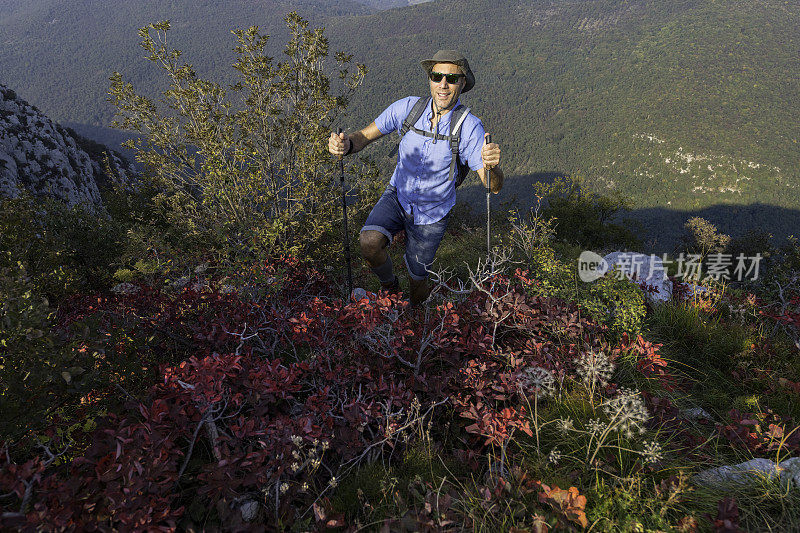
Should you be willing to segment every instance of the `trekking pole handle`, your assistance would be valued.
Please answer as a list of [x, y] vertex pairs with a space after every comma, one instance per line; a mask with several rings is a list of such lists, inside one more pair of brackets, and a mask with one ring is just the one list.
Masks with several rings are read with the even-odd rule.
[[[486, 171], [487, 189], [491, 191], [491, 183], [490, 168], [488, 167], [487, 166]], [[491, 143], [491, 134], [487, 133], [485, 136], [485, 142], [487, 145]]]
[[[337, 129], [337, 135], [341, 135], [342, 133], [342, 129], [340, 125]], [[340, 161], [342, 161], [343, 157], [344, 156], [341, 155], [337, 156]]]

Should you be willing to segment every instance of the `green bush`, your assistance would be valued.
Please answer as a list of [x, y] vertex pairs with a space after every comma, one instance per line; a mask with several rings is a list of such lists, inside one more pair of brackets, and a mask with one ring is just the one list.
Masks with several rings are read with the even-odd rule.
[[554, 228], [556, 239], [570, 244], [588, 248], [600, 249], [612, 246], [633, 249], [641, 246], [639, 239], [625, 226], [615, 222], [620, 214], [629, 207], [626, 201], [618, 196], [605, 196], [594, 193], [585, 188], [580, 177], [559, 177], [551, 183], [537, 182], [534, 186], [536, 195], [544, 206], [540, 213], [546, 219], [552, 219], [556, 221]]
[[619, 279], [614, 274], [609, 274], [595, 281], [587, 283], [580, 280], [578, 276], [577, 261], [565, 261], [559, 258], [553, 247], [554, 221], [533, 209], [529, 216], [523, 218], [513, 214], [511, 221], [512, 229], [510, 243], [516, 251], [518, 257], [531, 271], [538, 283], [534, 290], [538, 296], [555, 297], [576, 302], [582, 308], [595, 320], [608, 326], [612, 334], [618, 336], [625, 332], [636, 334], [640, 331], [646, 312], [645, 302], [643, 293], [639, 287], [625, 278]]
[[47, 396], [64, 386], [64, 379], [59, 375], [61, 371], [69, 372], [61, 360], [64, 353], [53, 331], [53, 313], [46, 298], [35, 292], [33, 279], [28, 276], [24, 265], [20, 262], [12, 266], [0, 267], [0, 441], [6, 438], [19, 436], [39, 413], [37, 408], [47, 404]]
[[[189, 238], [205, 240], [237, 261], [242, 257], [262, 258], [278, 251], [327, 258], [340, 230], [341, 195], [332, 178], [337, 175], [335, 161], [327, 151], [327, 138], [348, 104], [348, 97], [365, 77], [365, 67], [359, 64], [353, 74], [347, 68], [352, 58], [342, 53], [335, 54], [338, 83], [343, 93], [335, 97], [322, 63], [328, 56], [328, 42], [320, 28], [308, 29], [308, 22], [293, 12], [285, 18], [291, 36], [285, 48], [286, 61], [277, 63], [263, 53], [268, 37], [260, 34], [257, 27], [234, 31], [237, 40], [235, 69], [240, 80], [227, 90], [218, 83], [199, 78], [191, 65], [181, 62], [181, 51], [166, 48], [169, 22], [151, 24], [139, 31], [149, 60], [161, 67], [171, 83], [164, 95], [166, 110], [139, 94], [116, 72], [111, 78], [110, 94], [120, 119], [114, 125], [141, 134], [128, 144], [146, 169], [143, 179], [158, 192], [153, 199], [171, 224]], [[372, 205], [380, 192], [375, 167], [363, 160], [347, 159], [352, 215], [355, 219]]]
[[35, 200], [29, 197], [0, 201], [0, 248], [6, 252], [0, 259], [0, 268], [17, 268], [17, 264], [21, 263], [29, 279], [33, 294], [48, 297], [54, 304], [65, 296], [80, 291], [107, 289], [112, 280], [113, 265], [117, 262], [122, 241], [125, 237], [125, 231], [122, 225], [105, 214], [93, 212], [81, 206], [68, 207], [55, 199]]
[[731, 240], [730, 236], [718, 232], [717, 227], [707, 220], [699, 217], [692, 217], [684, 224], [684, 232], [681, 237], [682, 247], [686, 252], [700, 255], [702, 260], [712, 253], [722, 253], [729, 245]]

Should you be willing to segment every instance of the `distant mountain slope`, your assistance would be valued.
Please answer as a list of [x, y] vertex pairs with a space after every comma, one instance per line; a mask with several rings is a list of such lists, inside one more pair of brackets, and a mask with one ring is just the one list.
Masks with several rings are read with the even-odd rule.
[[110, 177], [105, 173], [106, 153], [110, 156], [107, 161], [115, 175], [124, 181], [134, 174], [134, 169], [117, 154], [54, 123], [37, 109], [18, 97], [12, 90], [0, 84], [0, 196], [16, 197], [24, 190], [35, 195], [59, 198], [71, 205], [80, 204], [96, 205], [101, 203], [100, 188], [110, 185]]
[[[638, 206], [697, 208], [718, 203], [763, 203], [797, 207], [800, 203], [800, 73], [800, 4], [774, 0], [684, 0], [669, 2], [654, 0], [580, 0], [564, 1], [474, 0], [467, 2], [443, 0], [397, 11], [387, 11], [352, 20], [335, 20], [327, 24], [333, 47], [345, 47], [367, 61], [371, 70], [361, 95], [352, 102], [353, 127], [373, 119], [392, 99], [428, 91], [418, 60], [437, 49], [458, 46], [468, 55], [477, 79], [476, 88], [463, 99], [478, 114], [505, 149], [506, 169], [520, 174], [541, 171], [583, 172], [592, 186], [607, 191], [618, 190], [632, 197]], [[356, 28], [370, 27], [369, 36]]]
[[155, 68], [143, 60], [137, 30], [151, 22], [170, 20], [175, 30], [171, 35], [172, 45], [183, 50], [202, 74], [229, 68], [235, 42], [230, 30], [258, 25], [264, 33], [271, 35], [274, 52], [281, 50], [287, 35], [283, 17], [294, 9], [316, 24], [331, 16], [366, 14], [374, 10], [353, 0], [194, 0], [127, 0], [120, 2], [105, 0], [32, 0], [29, 6], [15, 0], [1, 0], [15, 16], [0, 18], [0, 82], [9, 84], [56, 120], [109, 126], [114, 108], [105, 102], [109, 74], [118, 69], [139, 86], [159, 87], [153, 79], [159, 79]]
[[[428, 87], [417, 61], [439, 48], [461, 48], [470, 59], [477, 78], [477, 87], [463, 98], [503, 146], [507, 174], [558, 172], [585, 174], [588, 185], [606, 192], [618, 191], [632, 198], [637, 207], [699, 209], [710, 205], [760, 203], [794, 208], [800, 206], [800, 47], [800, 3], [777, 0], [445, 0], [373, 13], [355, 2], [334, 6], [310, 0], [292, 3], [231, 1], [222, 4], [214, 2], [132, 0], [104, 10], [101, 0], [59, 0], [51, 10], [24, 24], [0, 24], [0, 42], [11, 43], [0, 51], [0, 73], [29, 98], [61, 120], [107, 126], [114, 110], [104, 101], [109, 72], [119, 70], [140, 90], [156, 90], [162, 78], [138, 50], [135, 28], [164, 17], [173, 19], [172, 42], [202, 74], [224, 75], [232, 61], [230, 28], [260, 23], [277, 51], [286, 39], [280, 18], [291, 8], [325, 26], [333, 50], [345, 50], [370, 67], [365, 84], [352, 101], [349, 127], [359, 127], [370, 121], [393, 100], [411, 94], [424, 94]], [[529, 195], [527, 182], [508, 187]], [[381, 148], [369, 148], [374, 156], [384, 153]]]
[[377, 10], [383, 10], [390, 9], [434, 1], [435, 0], [357, 0], [361, 3]]

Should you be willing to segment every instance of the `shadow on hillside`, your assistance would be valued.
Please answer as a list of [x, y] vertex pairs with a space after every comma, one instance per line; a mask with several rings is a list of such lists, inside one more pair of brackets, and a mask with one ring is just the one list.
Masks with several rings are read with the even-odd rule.
[[122, 143], [136, 136], [135, 134], [114, 128], [87, 124], [68, 122], [64, 122], [62, 125], [73, 130], [81, 136], [99, 143], [123, 155], [130, 163], [135, 163], [134, 151], [122, 146]]
[[688, 219], [694, 217], [701, 217], [713, 223], [720, 232], [737, 238], [751, 230], [765, 231], [773, 235], [772, 242], [774, 246], [781, 246], [789, 235], [800, 236], [800, 210], [758, 203], [744, 205], [731, 205], [719, 204], [696, 210], [675, 210], [663, 208], [645, 208], [630, 211], [623, 216], [639, 222], [642, 227], [642, 239], [645, 246], [645, 253], [655, 253], [672, 252], [678, 245], [683, 226]]
[[[560, 177], [567, 177], [563, 172], [552, 171], [507, 177], [502, 191], [497, 195], [492, 195], [492, 208], [501, 209], [502, 207], [515, 208], [521, 211], [526, 211], [532, 206], [534, 201], [531, 184], [535, 182], [541, 182], [550, 183]], [[457, 195], [458, 202], [469, 206], [474, 213], [483, 213], [485, 209], [486, 190], [480, 182], [476, 173], [471, 172], [466, 180], [458, 190]]]
[[[800, 210], [758, 203], [744, 205], [720, 204], [694, 210], [667, 209], [662, 207], [634, 209], [620, 215], [619, 221], [629, 220], [644, 245], [643, 253], [657, 253], [672, 252], [676, 249], [686, 221], [694, 216], [709, 220], [721, 232], [737, 238], [751, 230], [763, 230], [773, 235], [772, 243], [776, 246], [782, 245], [790, 234], [800, 237]], [[535, 174], [511, 176], [500, 195], [492, 195], [492, 209], [495, 214], [513, 207], [525, 213], [534, 203], [531, 184], [536, 181], [550, 182], [566, 175], [559, 172], [540, 172]], [[472, 178], [458, 190], [458, 201], [469, 206], [474, 216], [485, 217], [485, 190], [476, 178]]]

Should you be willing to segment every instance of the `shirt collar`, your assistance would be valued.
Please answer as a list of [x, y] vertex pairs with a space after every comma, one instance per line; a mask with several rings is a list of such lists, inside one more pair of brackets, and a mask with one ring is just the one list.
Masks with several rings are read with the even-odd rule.
[[[429, 125], [431, 123], [433, 116], [432, 102], [432, 98], [429, 96], [429, 102], [427, 106], [427, 113], [425, 116]], [[456, 103], [451, 110], [440, 119], [443, 121], [446, 119], [448, 122], [452, 113], [454, 109], [461, 105], [460, 100], [460, 95]]]

